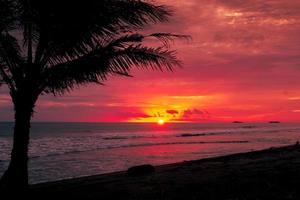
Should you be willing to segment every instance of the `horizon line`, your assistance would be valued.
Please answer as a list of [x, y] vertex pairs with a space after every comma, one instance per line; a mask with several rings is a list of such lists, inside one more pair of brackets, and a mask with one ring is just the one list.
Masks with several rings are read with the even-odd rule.
[[[300, 123], [300, 119], [299, 121], [285, 121], [275, 120], [257, 121], [238, 121], [232, 120], [234, 121], [173, 121], [175, 122], [169, 121], [165, 122], [166, 124], [183, 123], [181, 124], [188, 123], [233, 123], [238, 122], [242, 124], [243, 123], [266, 123], [275, 122], [273, 121], [280, 123]], [[128, 121], [130, 122], [122, 121], [117, 122], [109, 121], [33, 121], [30, 123], [130, 123], [143, 124], [141, 123], [148, 124], [157, 123], [156, 121], [150, 122], [136, 122]], [[7, 121], [3, 120], [2, 122], [0, 119], [0, 123], [14, 123], [14, 121]]]

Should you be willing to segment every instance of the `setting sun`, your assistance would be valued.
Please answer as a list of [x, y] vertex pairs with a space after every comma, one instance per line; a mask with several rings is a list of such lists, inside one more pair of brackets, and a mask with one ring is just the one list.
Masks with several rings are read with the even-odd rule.
[[160, 119], [157, 121], [158, 125], [162, 125], [166, 122], [162, 119]]

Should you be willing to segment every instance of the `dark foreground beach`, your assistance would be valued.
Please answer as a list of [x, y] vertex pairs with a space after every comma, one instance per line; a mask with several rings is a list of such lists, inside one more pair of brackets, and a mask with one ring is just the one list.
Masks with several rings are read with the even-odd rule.
[[87, 177], [34, 185], [30, 187], [29, 195], [31, 199], [106, 199], [213, 199], [229, 199], [233, 200], [260, 199], [300, 199], [300, 145], [277, 148], [273, 148], [261, 151], [243, 153], [220, 157], [160, 166], [156, 167], [154, 172], [147, 174], [134, 175], [123, 172]]

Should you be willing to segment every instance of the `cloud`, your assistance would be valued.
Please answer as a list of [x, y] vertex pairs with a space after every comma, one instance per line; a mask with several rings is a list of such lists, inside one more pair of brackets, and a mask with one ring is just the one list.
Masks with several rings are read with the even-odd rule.
[[175, 115], [179, 114], [179, 111], [175, 110], [166, 110], [166, 113], [173, 115]]
[[204, 117], [208, 116], [209, 113], [205, 110], [193, 109], [186, 109], [188, 110], [184, 110], [183, 113], [183, 118], [192, 118], [196, 116], [197, 116], [200, 117], [198, 116]]
[[261, 33], [256, 32], [254, 31], [242, 29], [241, 29], [230, 32], [226, 32], [220, 31], [215, 33], [214, 37], [214, 41], [217, 43], [236, 43], [242, 45], [255, 45], [259, 44], [265, 40], [265, 36]]

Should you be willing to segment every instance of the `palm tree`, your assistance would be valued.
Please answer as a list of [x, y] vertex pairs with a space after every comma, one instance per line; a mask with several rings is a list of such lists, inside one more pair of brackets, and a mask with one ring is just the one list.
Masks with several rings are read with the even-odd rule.
[[[61, 95], [85, 84], [94, 83], [102, 84], [110, 75], [119, 75], [128, 76], [132, 67], [138, 67], [143, 69], [166, 70], [171, 70], [176, 66], [181, 66], [176, 56], [175, 52], [169, 49], [169, 43], [172, 39], [184, 36], [167, 33], [157, 33], [146, 35], [135, 33], [147, 25], [167, 21], [172, 13], [168, 7], [144, 0], [83, 0], [79, 1], [67, 0], [0, 0], [0, 83], [8, 86], [15, 112], [15, 120], [13, 146], [9, 167], [2, 177], [1, 182], [2, 187], [11, 188], [26, 188], [28, 184], [28, 148], [30, 132], [30, 123], [36, 103], [40, 95], [50, 94]], [[163, 44], [158, 47], [146, 47], [143, 42], [149, 36], [157, 39]]]

